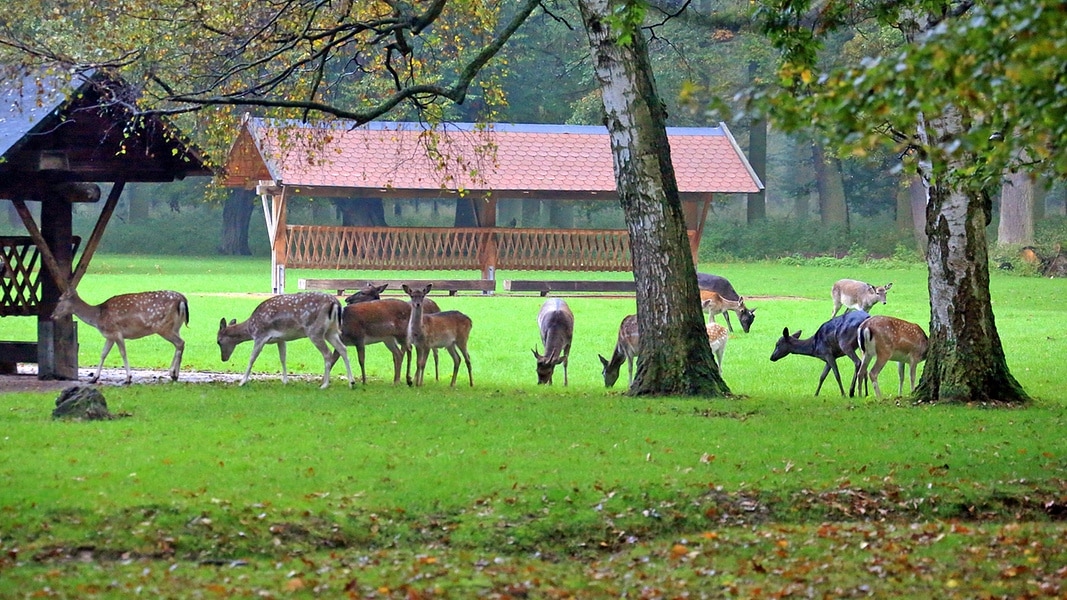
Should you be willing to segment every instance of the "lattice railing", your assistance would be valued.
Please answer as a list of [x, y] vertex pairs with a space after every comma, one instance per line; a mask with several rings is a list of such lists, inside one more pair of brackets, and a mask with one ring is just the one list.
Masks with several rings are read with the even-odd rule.
[[[41, 275], [40, 254], [31, 237], [25, 236], [0, 237], [0, 316], [35, 316], [40, 312], [41, 292]], [[81, 238], [74, 236], [72, 252], [76, 252]]]
[[554, 229], [339, 227], [287, 225], [287, 266], [294, 268], [315, 268], [405, 270], [448, 270], [479, 269], [488, 264], [495, 264], [497, 268], [519, 270], [628, 271], [632, 269], [627, 232], [620, 230], [576, 230]]

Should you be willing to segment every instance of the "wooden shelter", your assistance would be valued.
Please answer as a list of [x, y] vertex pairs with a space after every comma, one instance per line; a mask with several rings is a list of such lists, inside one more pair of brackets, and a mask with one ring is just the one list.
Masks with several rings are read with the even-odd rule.
[[[618, 201], [609, 136], [605, 127], [556, 125], [446, 124], [432, 131], [417, 123], [376, 122], [357, 127], [343, 121], [320, 125], [246, 118], [230, 151], [223, 184], [257, 190], [261, 197], [272, 248], [272, 291], [283, 292], [285, 268], [480, 270], [483, 278], [492, 279], [497, 268], [517, 270], [632, 271], [628, 232], [622, 229], [602, 230], [498, 227], [495, 208], [499, 199]], [[725, 125], [707, 128], [668, 128], [669, 139], [694, 260], [707, 213], [714, 193], [754, 193], [764, 188]], [[287, 225], [287, 198], [298, 196], [366, 198], [471, 198], [474, 202], [477, 226], [460, 228], [354, 227]]]
[[[76, 284], [85, 273], [126, 182], [166, 182], [192, 175], [211, 175], [198, 151], [184, 142], [175, 129], [157, 117], [135, 119], [130, 110], [129, 90], [121, 81], [99, 72], [78, 73], [69, 79], [36, 72], [23, 72], [0, 83], [0, 200], [13, 202], [28, 235], [0, 237], [0, 317], [37, 317], [37, 342], [0, 341], [0, 370], [12, 371], [18, 362], [37, 362], [39, 379], [77, 379], [77, 332], [72, 317], [52, 321], [51, 315], [62, 291]], [[99, 202], [101, 181], [113, 183], [100, 215], [75, 268], [72, 262], [82, 241], [72, 232], [73, 202]], [[36, 222], [27, 202], [40, 202], [40, 223]]]

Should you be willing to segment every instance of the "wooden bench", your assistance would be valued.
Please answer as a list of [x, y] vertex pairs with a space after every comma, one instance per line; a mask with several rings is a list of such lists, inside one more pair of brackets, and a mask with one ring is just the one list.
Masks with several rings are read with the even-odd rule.
[[463, 280], [425, 280], [403, 279], [392, 280], [378, 279], [373, 280], [359, 279], [298, 279], [298, 289], [307, 290], [315, 290], [336, 291], [337, 296], [344, 295], [348, 289], [355, 292], [369, 285], [376, 285], [389, 284], [388, 289], [402, 291], [402, 285], [406, 284], [413, 288], [433, 284], [433, 291], [447, 291], [450, 296], [454, 296], [459, 291], [480, 291], [484, 293], [491, 293], [496, 291], [496, 281], [479, 279]]
[[512, 292], [539, 292], [541, 296], [545, 296], [552, 292], [584, 292], [617, 293], [631, 293], [636, 291], [636, 285], [634, 281], [600, 281], [578, 280], [504, 280], [504, 290]]

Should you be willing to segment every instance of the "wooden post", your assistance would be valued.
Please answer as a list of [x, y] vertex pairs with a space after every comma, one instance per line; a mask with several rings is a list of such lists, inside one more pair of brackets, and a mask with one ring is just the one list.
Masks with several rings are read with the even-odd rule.
[[47, 247], [41, 249], [42, 253], [50, 250], [57, 270], [55, 279], [48, 277], [41, 279], [41, 300], [38, 318], [38, 379], [78, 379], [78, 348], [76, 328], [71, 315], [54, 321], [51, 315], [67, 282], [70, 278], [73, 260], [72, 239], [72, 204], [68, 201], [54, 197], [42, 199], [41, 218], [41, 236]]
[[271, 245], [271, 292], [275, 294], [285, 293], [285, 267], [287, 260], [286, 205], [286, 187], [276, 185], [275, 181], [260, 181], [256, 189], [261, 198], [268, 235]]
[[498, 240], [495, 232], [496, 226], [496, 214], [497, 202], [496, 198], [488, 195], [484, 198], [475, 200], [476, 215], [479, 227], [489, 229], [489, 234], [485, 237], [479, 258], [482, 279], [489, 280], [495, 279], [495, 273], [498, 260]]

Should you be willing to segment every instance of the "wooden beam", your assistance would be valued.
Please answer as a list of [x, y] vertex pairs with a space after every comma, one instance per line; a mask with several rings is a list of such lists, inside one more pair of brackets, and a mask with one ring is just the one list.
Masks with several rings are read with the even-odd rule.
[[92, 233], [83, 251], [76, 268], [71, 277], [70, 286], [76, 289], [78, 284], [85, 273], [102, 237], [124, 188], [126, 181], [117, 181], [113, 185]]
[[54, 255], [34, 220], [24, 201], [20, 199], [13, 199], [12, 201], [28, 232], [37, 247], [41, 257], [54, 282], [61, 292], [65, 292], [67, 288], [67, 282]]

